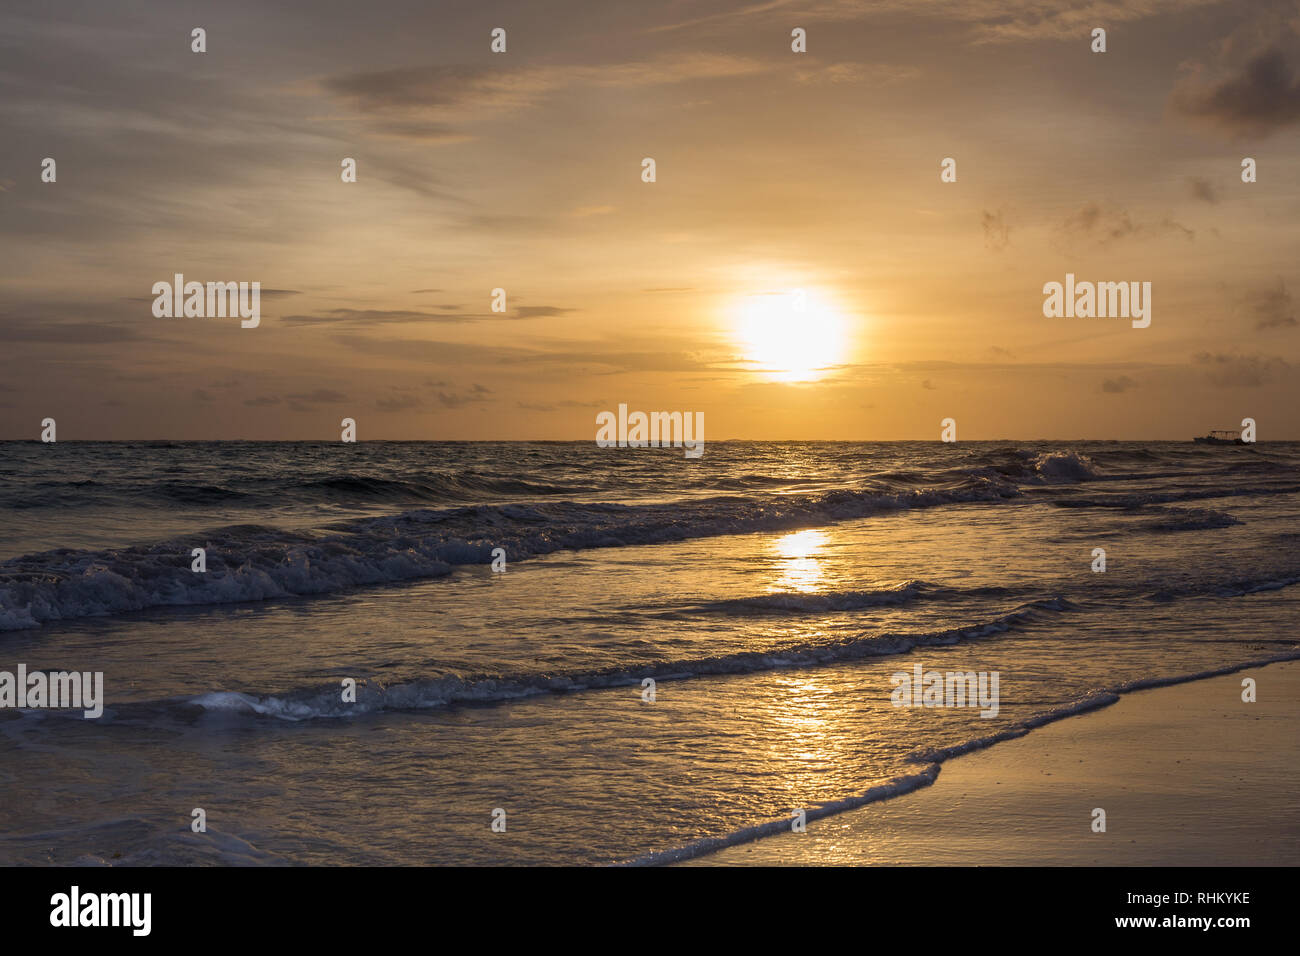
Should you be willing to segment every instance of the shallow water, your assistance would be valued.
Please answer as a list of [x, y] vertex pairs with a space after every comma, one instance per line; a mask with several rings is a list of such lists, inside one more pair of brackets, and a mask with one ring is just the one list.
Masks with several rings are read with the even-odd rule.
[[[1300, 652], [1295, 584], [1300, 581], [1300, 444], [1214, 448], [1172, 443], [711, 443], [701, 460], [670, 450], [599, 449], [580, 443], [155, 444], [7, 443], [1, 447], [0, 669], [104, 671], [108, 709], [98, 721], [65, 711], [0, 711], [0, 862], [249, 863], [609, 862], [664, 857], [701, 839], [743, 839], [746, 829], [923, 772], [918, 756], [1007, 733], [1040, 715], [1066, 712], [1130, 682], [1172, 678]], [[892, 707], [892, 673], [925, 670], [999, 672], [999, 713], [987, 719], [975, 708]], [[190, 548], [207, 548], [207, 574], [190, 572]], [[207, 834], [189, 832], [193, 808], [207, 811]], [[342, 702], [342, 679], [359, 681], [357, 703]], [[488, 569], [496, 547], [506, 549], [507, 573]], [[1107, 571], [1093, 573], [1093, 548], [1106, 549]], [[493, 809], [506, 811], [506, 833], [491, 831]], [[642, 700], [644, 678], [656, 680], [654, 703]]]

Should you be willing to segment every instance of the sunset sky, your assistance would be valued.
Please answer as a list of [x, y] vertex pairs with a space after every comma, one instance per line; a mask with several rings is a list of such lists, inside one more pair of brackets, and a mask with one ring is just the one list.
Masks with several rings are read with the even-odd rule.
[[[344, 416], [368, 439], [593, 439], [600, 409], [704, 411], [709, 439], [938, 439], [941, 418], [956, 418], [959, 438], [1187, 438], [1256, 418], [1261, 439], [1300, 439], [1300, 269], [1300, 4], [1209, 0], [676, 2], [77, 2], [6, 2], [0, 37], [0, 438], [38, 438], [42, 417], [57, 419], [60, 439], [336, 439]], [[237, 319], [154, 318], [150, 287], [181, 272], [188, 280], [261, 282], [262, 325], [242, 330]], [[1126, 319], [1044, 318], [1044, 283], [1078, 280], [1152, 282], [1152, 326], [1135, 330]], [[1258, 183], [1241, 182], [1242, 157], [1258, 161]], [[507, 53], [490, 52], [492, 28], [507, 30]], [[807, 54], [791, 52], [792, 28], [807, 30]], [[207, 53], [191, 53], [192, 28], [207, 30]], [[356, 158], [358, 182], [341, 182], [342, 158]], [[1090, 51], [1093, 28], [1107, 29], [1107, 53]], [[495, 287], [507, 291], [505, 315], [488, 311]], [[57, 160], [57, 183], [41, 182], [42, 158]], [[956, 159], [957, 182], [939, 181], [943, 158]], [[642, 158], [655, 158], [657, 182], [642, 182]]]

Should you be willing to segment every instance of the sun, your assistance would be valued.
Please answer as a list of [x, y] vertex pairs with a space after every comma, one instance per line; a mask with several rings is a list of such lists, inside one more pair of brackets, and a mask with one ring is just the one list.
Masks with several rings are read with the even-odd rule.
[[742, 356], [752, 369], [773, 380], [790, 382], [809, 381], [822, 378], [831, 367], [842, 363], [845, 353], [845, 323], [841, 314], [818, 296], [802, 289], [784, 293], [765, 293], [746, 297], [738, 306], [734, 330]]

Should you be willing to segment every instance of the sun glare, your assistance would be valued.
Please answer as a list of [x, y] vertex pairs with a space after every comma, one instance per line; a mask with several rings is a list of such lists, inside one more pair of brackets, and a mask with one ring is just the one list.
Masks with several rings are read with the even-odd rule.
[[775, 541], [772, 546], [779, 558], [774, 586], [779, 591], [814, 592], [818, 590], [824, 576], [821, 558], [821, 548], [829, 542], [829, 536], [818, 528], [786, 534]]
[[815, 380], [822, 377], [829, 368], [843, 361], [845, 349], [845, 321], [836, 310], [818, 297], [801, 289], [787, 293], [748, 296], [738, 308], [735, 331], [743, 357], [753, 370], [773, 380], [791, 382]]

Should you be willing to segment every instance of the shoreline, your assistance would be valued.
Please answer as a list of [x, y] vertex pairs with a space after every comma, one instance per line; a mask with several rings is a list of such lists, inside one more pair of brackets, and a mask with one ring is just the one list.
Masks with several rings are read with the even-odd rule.
[[[883, 786], [849, 801], [809, 809], [806, 833], [792, 833], [787, 819], [633, 862], [709, 866], [744, 865], [1294, 865], [1300, 858], [1300, 807], [1293, 798], [1300, 769], [1300, 659], [1286, 657], [1186, 677], [1141, 681], [1078, 703], [1067, 714], [1051, 713], [1014, 730], [933, 755], [935, 764], [917, 763], [921, 777], [887, 795]], [[1256, 680], [1256, 703], [1241, 701], [1243, 679]], [[1093, 832], [1093, 810], [1105, 810], [1107, 832]]]

